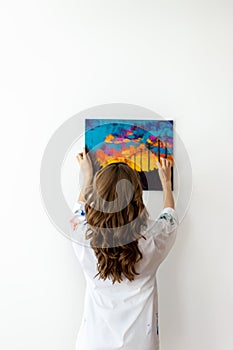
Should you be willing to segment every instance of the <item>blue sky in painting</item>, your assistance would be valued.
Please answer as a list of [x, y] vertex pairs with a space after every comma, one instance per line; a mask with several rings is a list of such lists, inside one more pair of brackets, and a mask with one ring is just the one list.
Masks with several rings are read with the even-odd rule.
[[[163, 141], [167, 140], [172, 147], [168, 147], [168, 155], [173, 153], [173, 120], [147, 120], [125, 119], [85, 119], [85, 143], [89, 150], [101, 148], [101, 144], [104, 143], [106, 136], [110, 134], [117, 138], [120, 137], [134, 140], [136, 138], [143, 138], [137, 142], [138, 144], [142, 143], [146, 144], [148, 138], [159, 137], [160, 140]], [[113, 145], [115, 149], [121, 149], [121, 143], [117, 143]], [[127, 145], [134, 144], [135, 146], [135, 142], [127, 142]], [[154, 147], [155, 151], [157, 147]]]

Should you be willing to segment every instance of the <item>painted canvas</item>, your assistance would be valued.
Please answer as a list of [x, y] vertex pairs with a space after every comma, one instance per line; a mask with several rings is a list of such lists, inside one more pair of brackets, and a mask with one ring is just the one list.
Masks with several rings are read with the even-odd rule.
[[159, 176], [156, 161], [164, 157], [171, 160], [172, 165], [171, 169], [172, 189], [173, 191], [173, 120], [146, 120], [124, 119], [85, 119], [85, 146], [91, 157], [94, 171], [94, 174], [101, 168], [112, 162], [123, 162], [127, 164], [133, 169], [137, 171], [141, 180], [143, 190], [162, 190], [161, 182]]

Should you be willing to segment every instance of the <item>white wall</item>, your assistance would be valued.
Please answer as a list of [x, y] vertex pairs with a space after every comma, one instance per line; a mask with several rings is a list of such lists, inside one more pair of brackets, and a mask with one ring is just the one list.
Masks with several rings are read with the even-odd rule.
[[173, 0], [154, 1], [124, 0], [68, 0], [64, 1], [46, 0], [23, 1], [1, 1], [0, 21], [1, 49], [1, 130], [1, 224], [0, 266], [1, 270], [0, 327], [0, 348], [6, 350], [65, 350], [73, 350], [83, 310], [84, 278], [69, 241], [59, 233], [49, 220], [42, 205], [39, 188], [40, 162], [49, 138], [63, 122], [78, 112], [95, 105], [116, 102], [137, 104], [149, 108], [164, 117], [176, 120], [176, 130], [186, 146], [192, 162], [194, 189], [189, 210], [181, 224], [176, 244], [166, 261], [162, 264], [158, 273], [161, 350], [231, 350], [233, 346], [232, 332], [233, 314], [232, 248], [233, 244], [232, 219], [232, 165], [233, 61], [233, 3], [229, 0], [193, 0], [189, 1]]

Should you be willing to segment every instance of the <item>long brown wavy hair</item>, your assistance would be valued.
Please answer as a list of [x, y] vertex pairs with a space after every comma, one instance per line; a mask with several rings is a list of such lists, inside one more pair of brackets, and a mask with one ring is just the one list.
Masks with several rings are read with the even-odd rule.
[[84, 194], [86, 218], [89, 226], [85, 234], [87, 239], [90, 239], [90, 244], [98, 260], [97, 265], [98, 272], [94, 277], [98, 276], [104, 280], [110, 277], [113, 285], [117, 280], [120, 284], [123, 275], [130, 281], [134, 280], [134, 275], [140, 275], [135, 269], [135, 264], [144, 257], [138, 246], [138, 240], [141, 238], [147, 239], [141, 233], [141, 229], [146, 228], [149, 214], [143, 202], [142, 195], [142, 187], [139, 174], [125, 163], [118, 162], [108, 164], [96, 172], [91, 185], [87, 187]]

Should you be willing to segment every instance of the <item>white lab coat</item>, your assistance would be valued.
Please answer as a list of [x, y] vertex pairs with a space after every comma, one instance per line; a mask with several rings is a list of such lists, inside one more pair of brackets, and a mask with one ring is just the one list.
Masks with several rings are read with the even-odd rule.
[[157, 289], [156, 272], [160, 264], [166, 257], [174, 244], [179, 223], [177, 212], [172, 208], [168, 207], [163, 209], [156, 220], [148, 219], [148, 229], [142, 233], [147, 239], [139, 239], [139, 247], [143, 255], [143, 259], [136, 264], [135, 269], [141, 274], [135, 276], [135, 280], [131, 282], [123, 276], [123, 280], [121, 283], [115, 282], [113, 285], [110, 279], [100, 280], [99, 277], [93, 278], [98, 272], [96, 267], [97, 259], [92, 248], [89, 246], [89, 240], [85, 240], [85, 232], [87, 225], [84, 208], [84, 202], [77, 201], [74, 206], [73, 210], [78, 224], [75, 229], [81, 244], [72, 241], [72, 245], [83, 270], [86, 281], [86, 288], [84, 304], [84, 311], [80, 328], [77, 335], [76, 346], [76, 350], [117, 350], [121, 349], [128, 350], [159, 350], [159, 332], [158, 299]]

